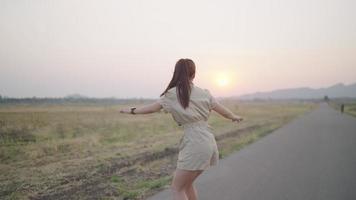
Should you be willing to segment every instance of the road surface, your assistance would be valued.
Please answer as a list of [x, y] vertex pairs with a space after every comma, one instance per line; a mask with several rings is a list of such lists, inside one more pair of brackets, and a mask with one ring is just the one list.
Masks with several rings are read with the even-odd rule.
[[[297, 119], [239, 151], [221, 160], [218, 166], [211, 167], [200, 176], [195, 182], [200, 200], [356, 200], [356, 118], [341, 113], [331, 108], [326, 104], [320, 104], [319, 108]], [[147, 199], [151, 200], [172, 200], [170, 190], [167, 189]]]

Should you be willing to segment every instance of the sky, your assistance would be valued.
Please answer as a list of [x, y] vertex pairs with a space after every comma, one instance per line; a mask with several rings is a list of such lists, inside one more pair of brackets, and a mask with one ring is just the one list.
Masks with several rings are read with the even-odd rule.
[[168, 84], [172, 77], [176, 61], [181, 58], [191, 58], [196, 64], [195, 86], [209, 89], [214, 96], [225, 97], [284, 88], [305, 87], [317, 88], [330, 86], [339, 83], [351, 84], [356, 82], [356, 11], [356, 0], [189, 0], [152, 0], [148, 1], [128, 0], [38, 0], [34, 1], [14, 0], [0, 0], [0, 95], [12, 97], [60, 97], [76, 93], [91, 97], [144, 98], [158, 98]]

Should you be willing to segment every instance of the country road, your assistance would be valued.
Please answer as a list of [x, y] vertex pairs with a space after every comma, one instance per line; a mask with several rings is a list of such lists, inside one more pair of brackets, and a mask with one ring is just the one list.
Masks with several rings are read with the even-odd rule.
[[[311, 112], [294, 120], [290, 123], [237, 152], [221, 160], [218, 166], [210, 168], [201, 175], [195, 183], [199, 194], [199, 200], [356, 200], [356, 118], [341, 113], [324, 104], [320, 104], [318, 108]], [[151, 200], [172, 200], [170, 190], [167, 189], [147, 199]]]

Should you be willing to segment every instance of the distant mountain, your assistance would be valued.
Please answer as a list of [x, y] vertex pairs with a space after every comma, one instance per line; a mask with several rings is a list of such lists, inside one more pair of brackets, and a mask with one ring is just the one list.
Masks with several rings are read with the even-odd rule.
[[66, 96], [63, 98], [77, 99], [84, 99], [89, 98], [85, 96], [80, 94], [71, 94]]
[[254, 99], [320, 99], [325, 97], [323, 96], [327, 96], [330, 98], [341, 98], [345, 97], [350, 98], [356, 98], [356, 83], [348, 85], [344, 85], [343, 83], [339, 83], [332, 86], [325, 88], [321, 88], [315, 89], [306, 87], [286, 89], [282, 89], [266, 92], [260, 92], [243, 95], [236, 97], [239, 99], [247, 99], [245, 100]]

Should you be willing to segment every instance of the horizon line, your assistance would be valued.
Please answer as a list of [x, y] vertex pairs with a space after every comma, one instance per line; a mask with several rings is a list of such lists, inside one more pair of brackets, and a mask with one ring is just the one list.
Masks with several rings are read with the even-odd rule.
[[[49, 98], [55, 99], [53, 98], [66, 98], [71, 99], [69, 98], [76, 99], [86, 99], [84, 98], [93, 99], [156, 99], [160, 97], [158, 96], [157, 98], [149, 97], [121, 97], [113, 96], [101, 97], [95, 96], [85, 95], [81, 93], [73, 93], [62, 96], [37, 96], [17, 97], [2, 95], [0, 92], [0, 96], [1, 98], [14, 99], [27, 99], [36, 98], [40, 99]], [[337, 85], [348, 86], [356, 84], [356, 82], [349, 84], [345, 84], [342, 82], [338, 82], [340, 83], [333, 84], [326, 87], [322, 87], [314, 88], [306, 86], [297, 87], [285, 88], [263, 91], [257, 91], [243, 94], [239, 95], [221, 96], [214, 96], [217, 98], [235, 98], [253, 94], [260, 93], [265, 93], [282, 90], [295, 89], [305, 88], [314, 89], [323, 89], [332, 87]], [[69, 97], [72, 96], [77, 96], [80, 98], [73, 97]]]

